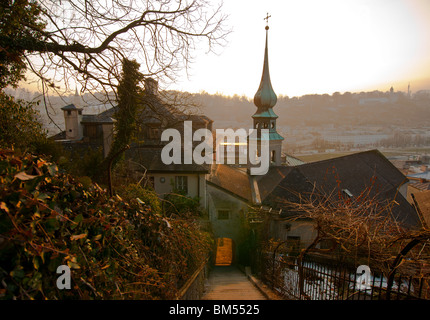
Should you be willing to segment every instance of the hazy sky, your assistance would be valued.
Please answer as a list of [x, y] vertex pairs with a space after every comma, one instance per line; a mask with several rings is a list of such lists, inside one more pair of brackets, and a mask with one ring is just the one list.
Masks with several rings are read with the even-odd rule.
[[263, 19], [267, 12], [271, 15], [269, 35], [269, 64], [273, 88], [278, 95], [298, 96], [302, 94], [343, 92], [348, 91], [355, 92], [373, 90], [388, 91], [392, 85], [396, 91], [406, 91], [409, 81], [413, 92], [422, 89], [430, 89], [430, 0], [264, 0], [224, 0], [224, 12], [229, 15], [228, 24], [233, 30], [228, 39], [228, 46], [218, 49], [218, 55], [199, 53], [189, 73], [189, 79], [185, 78], [168, 88], [194, 92], [204, 90], [210, 93], [237, 94], [253, 97], [259, 85], [263, 63], [265, 32], [265, 23]]

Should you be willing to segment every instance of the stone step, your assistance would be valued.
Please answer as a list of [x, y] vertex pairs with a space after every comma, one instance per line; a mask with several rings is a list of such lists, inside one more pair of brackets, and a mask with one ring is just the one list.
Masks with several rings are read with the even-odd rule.
[[235, 267], [233, 266], [215, 266], [211, 271], [207, 280], [205, 292], [201, 300], [266, 300], [265, 296], [249, 281], [245, 274]]

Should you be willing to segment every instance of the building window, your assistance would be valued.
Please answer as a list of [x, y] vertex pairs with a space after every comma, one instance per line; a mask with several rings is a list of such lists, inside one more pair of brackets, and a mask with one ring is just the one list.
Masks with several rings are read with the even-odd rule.
[[220, 220], [228, 220], [230, 217], [230, 211], [228, 210], [218, 210], [218, 214], [217, 219]]
[[271, 162], [276, 162], [276, 155], [275, 150], [272, 150], [271, 153]]
[[148, 138], [151, 139], [159, 139], [160, 137], [160, 131], [158, 127], [148, 127]]
[[152, 176], [151, 176], [147, 178], [147, 186], [148, 186], [153, 189], [155, 188], [155, 178]]
[[71, 115], [71, 111], [69, 109], [67, 112], [68, 117], [69, 116]]
[[188, 185], [187, 176], [176, 176], [175, 179], [175, 188], [179, 191], [181, 191], [187, 194], [188, 192]]

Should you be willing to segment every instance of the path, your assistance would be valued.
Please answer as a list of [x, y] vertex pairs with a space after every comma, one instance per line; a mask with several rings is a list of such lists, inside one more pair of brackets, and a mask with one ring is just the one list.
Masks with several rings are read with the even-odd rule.
[[266, 300], [265, 296], [249, 281], [245, 274], [235, 267], [233, 266], [215, 266], [211, 271], [207, 280], [206, 291], [201, 300]]

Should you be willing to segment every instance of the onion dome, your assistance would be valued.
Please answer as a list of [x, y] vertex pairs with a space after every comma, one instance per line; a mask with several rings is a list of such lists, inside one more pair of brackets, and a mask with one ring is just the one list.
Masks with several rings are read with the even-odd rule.
[[274, 107], [277, 101], [277, 97], [272, 87], [270, 78], [268, 56], [268, 31], [270, 27], [266, 26], [266, 38], [265, 51], [264, 58], [263, 71], [260, 84], [258, 89], [254, 97], [254, 103], [258, 108], [263, 110]]

